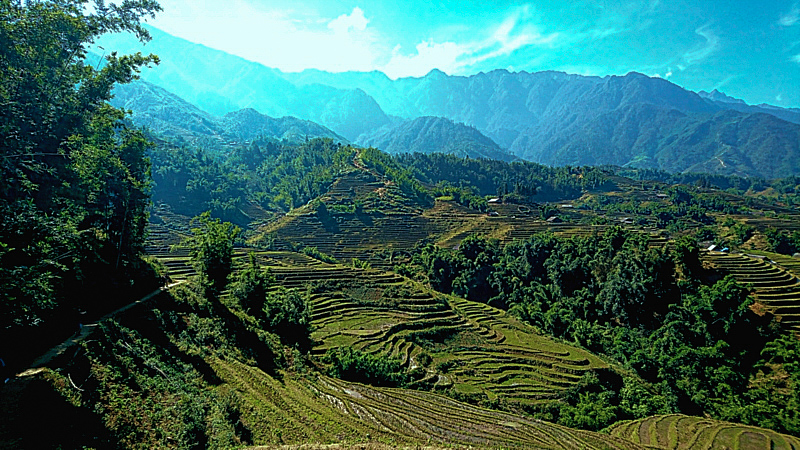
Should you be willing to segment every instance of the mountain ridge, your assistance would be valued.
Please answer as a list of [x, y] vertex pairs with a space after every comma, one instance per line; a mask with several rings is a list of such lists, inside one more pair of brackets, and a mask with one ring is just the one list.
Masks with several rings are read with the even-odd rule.
[[145, 81], [139, 80], [129, 84], [117, 86], [114, 90], [114, 97], [111, 101], [111, 105], [131, 111], [131, 118], [138, 126], [145, 126], [164, 136], [181, 138], [191, 142], [204, 140], [224, 146], [232, 142], [246, 142], [258, 137], [269, 137], [274, 139], [297, 143], [315, 137], [330, 138], [347, 144], [348, 140], [327, 128], [313, 122], [289, 116], [274, 118], [260, 113], [251, 108], [247, 108], [231, 112], [219, 117], [202, 110], [172, 92]]
[[383, 127], [371, 133], [363, 134], [356, 140], [357, 144], [365, 146], [378, 148], [390, 154], [419, 152], [420, 153], [441, 153], [452, 154], [462, 157], [493, 159], [505, 161], [512, 161], [518, 159], [504, 150], [492, 140], [473, 127], [458, 123], [446, 118], [431, 116], [424, 116]]
[[[757, 152], [767, 152], [767, 160], [788, 160], [800, 152], [794, 136], [800, 128], [800, 111], [760, 105], [747, 105], [720, 93], [694, 93], [663, 79], [632, 72], [622, 76], [588, 77], [552, 71], [536, 72], [511, 72], [501, 69], [469, 76], [450, 76], [435, 70], [422, 77], [391, 79], [379, 71], [331, 73], [315, 70], [287, 73], [182, 40], [154, 29], [150, 50], [162, 55], [162, 67], [142, 72], [142, 78], [166, 88], [211, 113], [220, 115], [247, 107], [272, 116], [290, 115], [322, 124], [351, 141], [403, 120], [434, 116], [471, 126], [517, 157], [545, 164], [612, 164], [677, 171], [707, 170], [707, 163], [724, 154], [736, 154], [731, 163], [714, 167], [715, 172], [772, 178], [799, 174], [794, 164], [782, 164], [776, 169], [765, 163], [734, 163], [747, 160]], [[768, 148], [751, 139], [724, 142], [717, 136], [696, 134], [711, 128], [721, 110], [736, 113], [725, 117], [743, 127], [763, 127], [740, 134], [768, 136], [767, 130], [780, 130], [782, 134], [771, 136], [774, 145]], [[141, 46], [116, 37], [103, 45], [141, 51]], [[683, 142], [682, 153], [679, 165], [667, 159], [677, 151], [674, 142]], [[607, 131], [611, 125], [624, 135], [610, 138]], [[693, 140], [704, 143], [701, 147], [690, 147]], [[755, 114], [764, 114], [769, 117], [750, 118]]]

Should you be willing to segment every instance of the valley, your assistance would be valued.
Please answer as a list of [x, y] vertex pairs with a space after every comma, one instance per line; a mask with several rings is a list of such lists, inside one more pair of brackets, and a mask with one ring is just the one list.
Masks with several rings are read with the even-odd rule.
[[[459, 53], [446, 73], [435, 66], [422, 73], [403, 45], [394, 46], [381, 71], [349, 71], [350, 57], [391, 49], [375, 46], [327, 55], [268, 42], [251, 43], [262, 52], [280, 50], [325, 62], [329, 56], [342, 71], [275, 68], [178, 37], [151, 25], [157, 13], [174, 14], [174, 5], [147, 0], [114, 2], [0, 0], [0, 53], [0, 422], [0, 448], [121, 448], [552, 449], [800, 449], [800, 109], [746, 102], [718, 91], [727, 83], [747, 92], [739, 75], [705, 83], [713, 88], [694, 91], [700, 62], [729, 44], [715, 23], [690, 27], [687, 51], [665, 67], [638, 64], [654, 75], [619, 69], [570, 73], [491, 64], [531, 51], [587, 56], [562, 33], [531, 28], [545, 5], [498, 11], [493, 35], [460, 44], [424, 39], [415, 52], [446, 62], [443, 50]], [[342, 16], [301, 7], [265, 18], [268, 2], [241, 15], [245, 2], [233, 2], [213, 22], [252, 17], [265, 32], [289, 16], [293, 26], [274, 29], [289, 36], [325, 36], [330, 51], [352, 35], [372, 44], [386, 38], [358, 6]], [[623, 28], [574, 34], [586, 46], [634, 32]], [[791, 32], [800, 12], [796, 8], [770, 19], [770, 33]], [[647, 28], [668, 5], [652, 2], [634, 15]], [[792, 106], [794, 93], [763, 90], [759, 96]], [[449, 38], [476, 31], [456, 26], [440, 32]], [[414, 23], [431, 12], [423, 7]]]

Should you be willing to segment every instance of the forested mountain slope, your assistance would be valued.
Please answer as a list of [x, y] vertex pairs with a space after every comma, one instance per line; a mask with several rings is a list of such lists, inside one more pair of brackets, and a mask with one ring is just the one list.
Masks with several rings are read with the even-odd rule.
[[259, 113], [252, 109], [246, 109], [230, 112], [221, 117], [211, 115], [177, 96], [157, 86], [144, 81], [136, 81], [129, 84], [117, 86], [114, 90], [114, 97], [111, 102], [114, 106], [131, 111], [131, 119], [137, 126], [146, 126], [152, 131], [163, 136], [177, 138], [203, 145], [220, 146], [248, 142], [256, 138], [270, 138], [298, 143], [317, 137], [331, 138], [340, 142], [347, 142], [347, 140], [330, 130], [313, 122], [292, 117], [273, 118]]
[[412, 120], [385, 126], [370, 133], [362, 134], [355, 143], [365, 146], [378, 148], [391, 154], [402, 153], [439, 153], [452, 154], [463, 157], [492, 159], [506, 161], [511, 161], [517, 158], [501, 149], [496, 143], [473, 127], [462, 124], [455, 123], [451, 120], [439, 117], [420, 117]]
[[[297, 86], [280, 78], [277, 71], [207, 47], [176, 38], [150, 27], [154, 39], [147, 45], [146, 51], [160, 55], [162, 63], [155, 69], [144, 71], [142, 75], [144, 80], [164, 88], [211, 114], [220, 115], [246, 108], [252, 108], [263, 114], [273, 117], [293, 116], [319, 123], [352, 140], [362, 133], [388, 123], [389, 119], [374, 100], [359, 89], [342, 90], [323, 85]], [[142, 51], [142, 44], [125, 34], [106, 35], [98, 44], [106, 48], [117, 48], [124, 52]]]

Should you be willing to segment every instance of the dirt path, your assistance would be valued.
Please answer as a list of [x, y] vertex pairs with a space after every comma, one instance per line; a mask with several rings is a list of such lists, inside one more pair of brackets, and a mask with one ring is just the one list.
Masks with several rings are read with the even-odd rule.
[[138, 300], [124, 306], [103, 316], [94, 323], [87, 324], [83, 324], [79, 332], [75, 334], [62, 343], [52, 348], [33, 362], [30, 368], [15, 376], [19, 377], [26, 377], [40, 372], [42, 368], [55, 358], [63, 354], [70, 348], [87, 338], [95, 329], [99, 323], [115, 315], [125, 311], [141, 303], [145, 302], [177, 285], [184, 283], [185, 279], [157, 289]]

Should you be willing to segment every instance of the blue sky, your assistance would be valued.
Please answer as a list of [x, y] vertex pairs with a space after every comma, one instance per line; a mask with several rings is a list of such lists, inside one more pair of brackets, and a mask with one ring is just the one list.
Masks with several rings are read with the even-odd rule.
[[286, 71], [313, 68], [335, 72], [381, 70], [391, 77], [422, 76], [435, 67], [451, 75], [467, 75], [499, 68], [518, 71], [556, 70], [585, 75], [623, 74], [633, 71], [664, 78], [694, 91], [717, 89], [752, 104], [765, 103], [788, 107], [800, 107], [800, 0], [718, 1], [650, 0], [624, 1], [490, 1], [304, 0], [297, 1], [251, 0], [159, 0], [164, 10], [151, 24], [171, 34]]

